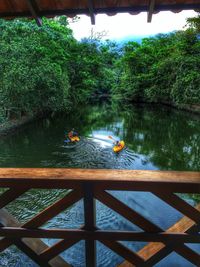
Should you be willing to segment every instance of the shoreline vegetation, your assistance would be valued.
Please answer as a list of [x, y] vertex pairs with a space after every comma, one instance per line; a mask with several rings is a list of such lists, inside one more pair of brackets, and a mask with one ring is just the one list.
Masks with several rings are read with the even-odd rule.
[[[14, 119], [0, 124], [0, 137], [14, 132], [19, 129], [23, 126], [34, 121], [34, 120], [41, 119], [47, 116], [46, 113], [45, 115], [35, 116], [24, 116], [18, 119]], [[173, 108], [194, 114], [200, 115], [200, 105], [186, 105], [178, 106], [178, 107], [174, 104], [166, 102], [160, 103], [147, 103], [143, 102], [144, 104], [161, 105], [165, 105], [169, 107]], [[138, 102], [134, 104], [140, 104]]]
[[32, 117], [22, 117], [22, 118], [9, 121], [5, 122], [0, 124], [0, 136], [2, 136], [7, 135], [7, 134], [12, 132], [18, 129], [22, 126], [34, 120], [34, 118]]
[[109, 40], [103, 41], [92, 36], [89, 38], [78, 41], [74, 38], [66, 17], [59, 17], [55, 19], [43, 19], [43, 27], [39, 28], [34, 21], [23, 19], [18, 19], [11, 21], [0, 20], [1, 31], [0, 36], [1, 40], [0, 45], [0, 135], [13, 130], [36, 118], [38, 114], [50, 114], [56, 112], [69, 112], [75, 106], [89, 103], [104, 96], [108, 97], [113, 102], [121, 104], [136, 103], [143, 103], [162, 104], [195, 113], [200, 115], [200, 14], [196, 18], [187, 19], [187, 26], [184, 30], [167, 34], [160, 34], [154, 37], [144, 38], [140, 44], [132, 41], [121, 44], [116, 43]]
[[200, 115], [200, 105], [185, 104], [179, 105], [178, 106], [175, 104], [174, 103], [163, 102], [159, 104], [162, 104], [176, 108], [180, 110], [181, 110], [193, 113], [198, 114]]

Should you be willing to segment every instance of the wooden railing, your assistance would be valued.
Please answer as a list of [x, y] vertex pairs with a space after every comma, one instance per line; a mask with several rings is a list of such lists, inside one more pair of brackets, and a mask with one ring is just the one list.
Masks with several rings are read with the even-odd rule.
[[[2, 168], [0, 171], [0, 187], [10, 188], [0, 195], [0, 238], [0, 252], [4, 251], [8, 247], [13, 244], [26, 254], [40, 266], [71, 266], [58, 255], [72, 246], [81, 240], [85, 240], [86, 262], [87, 267], [96, 267], [96, 240], [101, 241], [104, 245], [124, 258], [125, 262], [120, 265], [121, 267], [134, 266], [152, 266], [174, 251], [195, 265], [200, 267], [200, 254], [185, 245], [185, 243], [200, 243], [200, 203], [194, 208], [186, 202], [175, 193], [200, 193], [200, 172], [178, 172], [119, 170], [97, 170], [75, 169], [22, 169]], [[186, 216], [165, 231], [159, 226], [155, 224], [124, 203], [113, 196], [106, 190], [146, 191], [152, 193]], [[21, 224], [10, 214], [5, 210], [5, 206], [32, 188], [38, 188], [43, 189], [47, 188], [56, 189], [60, 188], [71, 189], [64, 197], [49, 206], [25, 223]], [[95, 207], [95, 200], [98, 200], [131, 222], [140, 227], [143, 231], [139, 232], [115, 230], [106, 231], [97, 228], [96, 224]], [[84, 225], [78, 229], [41, 229], [40, 227], [49, 220], [78, 201], [83, 198], [84, 204]], [[124, 241], [145, 241], [150, 242], [137, 253], [132, 251], [117, 241]], [[62, 240], [49, 247], [38, 238], [53, 238]]]

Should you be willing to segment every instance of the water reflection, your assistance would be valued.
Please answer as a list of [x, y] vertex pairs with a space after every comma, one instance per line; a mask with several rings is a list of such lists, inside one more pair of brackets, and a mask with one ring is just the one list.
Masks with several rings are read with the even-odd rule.
[[[198, 116], [164, 107], [156, 107], [140, 105], [118, 110], [106, 105], [100, 106], [80, 107], [69, 115], [59, 115], [29, 124], [22, 128], [17, 133], [0, 139], [0, 167], [62, 167], [85, 168], [132, 169], [186, 170], [200, 170], [200, 125]], [[110, 192], [140, 213], [165, 229], [178, 220], [182, 215], [169, 207], [150, 193], [126, 192]], [[11, 213], [18, 217], [20, 221], [24, 222], [44, 207], [67, 193], [65, 190], [31, 190], [8, 208]], [[106, 229], [137, 230], [139, 229], [97, 201], [97, 225], [101, 228]], [[47, 223], [47, 227], [79, 227], [83, 222], [83, 204], [81, 200], [71, 208], [63, 212]], [[25, 256], [13, 248], [1, 253], [0, 266], [37, 266]], [[98, 267], [113, 267], [123, 260], [98, 242]], [[84, 242], [80, 242], [68, 251], [63, 253], [63, 257], [76, 267], [84, 267]], [[81, 141], [73, 145], [64, 144], [64, 132], [72, 129], [73, 127], [80, 133]], [[179, 257], [174, 260], [174, 255], [163, 261], [157, 266], [193, 266]], [[116, 155], [112, 150], [113, 143], [107, 136], [126, 141], [126, 148]], [[139, 243], [125, 242], [130, 249], [139, 250], [143, 244]], [[46, 240], [47, 244], [52, 244], [56, 241]], [[190, 204], [195, 205], [191, 199]]]
[[[178, 111], [165, 107], [153, 106], [136, 106], [122, 110], [114, 110], [109, 106], [94, 106], [82, 109], [79, 107], [78, 111], [72, 112], [69, 116], [61, 115], [35, 122], [26, 126], [13, 135], [6, 137], [0, 139], [0, 167], [6, 167], [10, 166], [15, 167], [70, 167], [93, 168], [110, 168], [143, 169], [178, 170], [200, 170], [200, 127], [199, 118], [186, 112]], [[81, 134], [81, 142], [72, 147], [64, 146], [64, 132], [74, 127]], [[112, 152], [112, 141], [108, 139], [108, 135], [125, 141], [127, 147], [118, 156]]]

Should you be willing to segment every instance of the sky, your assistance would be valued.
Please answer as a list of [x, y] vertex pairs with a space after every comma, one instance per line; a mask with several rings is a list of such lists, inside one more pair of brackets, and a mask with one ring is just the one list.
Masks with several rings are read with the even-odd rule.
[[190, 17], [194, 17], [197, 13], [193, 11], [183, 11], [179, 13], [173, 13], [168, 11], [166, 12], [162, 12], [153, 15], [151, 23], [147, 23], [147, 13], [143, 12], [137, 15], [131, 15], [127, 13], [119, 14], [114, 16], [110, 16], [102, 14], [96, 15], [96, 21], [95, 26], [91, 25], [91, 21], [89, 16], [82, 15], [78, 21], [74, 23], [70, 22], [70, 26], [74, 33], [74, 37], [79, 40], [85, 37], [89, 37], [91, 35], [91, 31], [96, 32], [103, 32], [104, 30], [105, 36], [101, 39], [109, 39], [113, 40], [118, 41], [125, 39], [129, 39], [132, 37], [138, 37], [151, 36], [160, 33], [166, 33], [174, 31], [183, 29], [186, 23], [186, 18]]

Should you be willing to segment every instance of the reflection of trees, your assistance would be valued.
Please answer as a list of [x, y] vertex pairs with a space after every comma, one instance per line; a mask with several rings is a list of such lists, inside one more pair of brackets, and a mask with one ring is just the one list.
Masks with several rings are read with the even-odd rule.
[[[165, 170], [200, 170], [200, 138], [199, 134], [200, 130], [199, 118], [191, 114], [166, 107], [160, 106], [155, 107], [148, 105], [129, 106], [124, 109], [117, 109], [105, 104], [103, 105], [84, 108], [84, 115], [81, 111], [82, 117], [82, 134], [87, 135], [93, 129], [98, 130], [102, 128], [113, 132], [113, 133], [126, 141], [128, 147], [136, 153], [145, 155], [149, 160], [160, 169]], [[78, 119], [80, 122], [80, 117]]]
[[161, 169], [180, 170], [200, 170], [200, 135], [199, 137], [200, 126], [198, 122], [190, 115], [184, 112], [180, 112], [164, 107], [152, 108], [150, 107], [146, 108], [142, 107], [129, 110], [129, 112], [125, 111], [125, 117], [124, 134], [124, 138], [129, 145], [129, 147], [138, 153], [146, 155], [155, 165]]
[[38, 163], [38, 158], [45, 160], [51, 157], [52, 151], [56, 150], [55, 146], [60, 146], [64, 139], [64, 132], [75, 128], [81, 136], [87, 136], [94, 130], [96, 131], [101, 130], [113, 132], [113, 135], [125, 140], [127, 147], [136, 153], [144, 155], [146, 160], [150, 161], [153, 165], [162, 170], [200, 170], [200, 138], [199, 134], [200, 130], [199, 118], [196, 118], [191, 114], [165, 107], [145, 105], [133, 106], [125, 108], [115, 108], [104, 103], [100, 105], [78, 107], [74, 107], [70, 114], [66, 114], [56, 115], [52, 118], [45, 119], [26, 126], [20, 131], [14, 135], [0, 141], [1, 148], [0, 155], [1, 160], [0, 164], [4, 167], [9, 166], [22, 166], [22, 157], [28, 160], [23, 162], [23, 166], [36, 166]]

